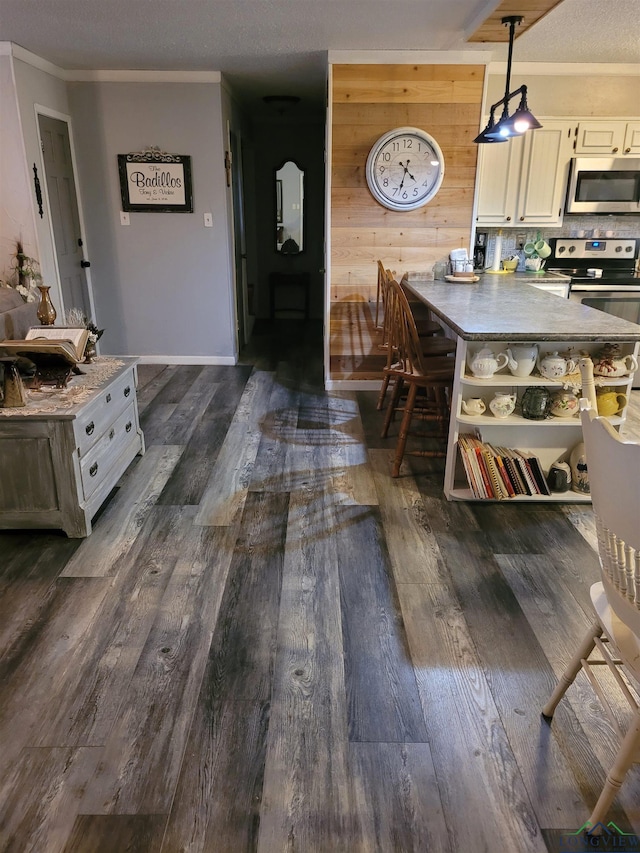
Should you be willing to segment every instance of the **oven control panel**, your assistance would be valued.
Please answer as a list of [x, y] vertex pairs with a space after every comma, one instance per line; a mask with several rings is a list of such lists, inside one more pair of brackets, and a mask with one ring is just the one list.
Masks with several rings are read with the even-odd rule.
[[557, 259], [563, 258], [575, 260], [582, 259], [600, 260], [605, 259], [627, 260], [631, 262], [637, 257], [638, 239], [620, 239], [598, 238], [590, 239], [568, 238], [557, 238], [555, 245], [555, 255]]

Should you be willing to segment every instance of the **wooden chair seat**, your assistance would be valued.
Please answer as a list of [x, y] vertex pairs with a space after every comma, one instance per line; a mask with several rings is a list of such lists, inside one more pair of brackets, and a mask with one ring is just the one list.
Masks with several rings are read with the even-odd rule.
[[[632, 764], [640, 762], [640, 529], [638, 522], [640, 510], [640, 444], [622, 440], [606, 418], [597, 415], [592, 361], [584, 357], [580, 361], [583, 396], [581, 416], [587, 462], [589, 484], [596, 524], [601, 580], [590, 589], [594, 620], [541, 714], [550, 721], [556, 707], [582, 668], [600, 700], [614, 732], [618, 735], [619, 748], [602, 790], [589, 819], [595, 834], [599, 834], [608, 812]], [[631, 712], [625, 728], [611, 709], [611, 684], [618, 684], [619, 695], [628, 701]], [[613, 676], [613, 680], [600, 678], [602, 673]]]

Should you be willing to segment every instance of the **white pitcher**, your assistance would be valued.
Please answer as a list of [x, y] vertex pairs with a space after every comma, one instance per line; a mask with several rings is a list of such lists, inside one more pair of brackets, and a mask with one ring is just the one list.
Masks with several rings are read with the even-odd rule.
[[532, 373], [536, 365], [538, 354], [538, 348], [537, 344], [515, 344], [506, 350], [507, 355], [509, 356], [508, 367], [512, 375], [520, 377], [527, 377]]
[[496, 392], [493, 399], [489, 402], [489, 408], [495, 417], [503, 419], [509, 417], [514, 411], [516, 403], [516, 394], [510, 394], [502, 392]]

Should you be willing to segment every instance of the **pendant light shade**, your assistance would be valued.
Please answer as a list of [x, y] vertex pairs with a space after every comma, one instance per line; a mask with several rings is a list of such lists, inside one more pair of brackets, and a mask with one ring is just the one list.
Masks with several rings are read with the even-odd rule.
[[473, 141], [478, 144], [483, 143], [490, 143], [507, 141], [507, 137], [505, 136], [496, 135], [494, 132], [496, 128], [493, 109], [490, 115], [489, 121], [486, 127]]
[[[522, 21], [524, 17], [515, 15], [502, 18], [502, 24], [510, 26], [509, 39], [509, 47], [504, 97], [491, 106], [489, 122], [486, 127], [473, 141], [479, 144], [507, 141], [510, 137], [523, 134], [528, 130], [537, 129], [542, 126], [529, 110], [527, 102], [527, 88], [524, 84], [512, 92], [509, 91], [510, 85], [513, 45], [516, 25]], [[509, 102], [518, 95], [522, 96], [519, 105], [511, 117], [509, 113]], [[495, 110], [502, 105], [503, 109], [500, 120], [495, 124]]]

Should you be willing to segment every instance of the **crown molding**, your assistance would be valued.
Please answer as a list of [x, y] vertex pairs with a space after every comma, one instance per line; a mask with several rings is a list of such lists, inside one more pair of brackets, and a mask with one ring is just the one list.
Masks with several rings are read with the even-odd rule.
[[[640, 63], [561, 63], [539, 62], [514, 62], [512, 66], [512, 73], [532, 76], [640, 76]], [[489, 63], [488, 74], [506, 74], [507, 62], [497, 61]]]
[[0, 52], [4, 55], [9, 55], [16, 59], [24, 62], [46, 73], [63, 80], [68, 79], [66, 71], [58, 66], [29, 51], [17, 44], [9, 42], [2, 42], [0, 45]]
[[221, 71], [180, 71], [176, 70], [164, 71], [153, 70], [149, 71], [137, 70], [71, 70], [62, 68], [23, 48], [19, 45], [10, 42], [2, 41], [0, 45], [0, 55], [7, 55], [24, 62], [42, 71], [67, 82], [132, 82], [155, 83], [220, 83], [222, 78]]
[[128, 70], [75, 70], [66, 72], [66, 79], [72, 82], [115, 82], [124, 83], [128, 82], [145, 83], [220, 83], [222, 78], [221, 72], [217, 71], [158, 71]]

